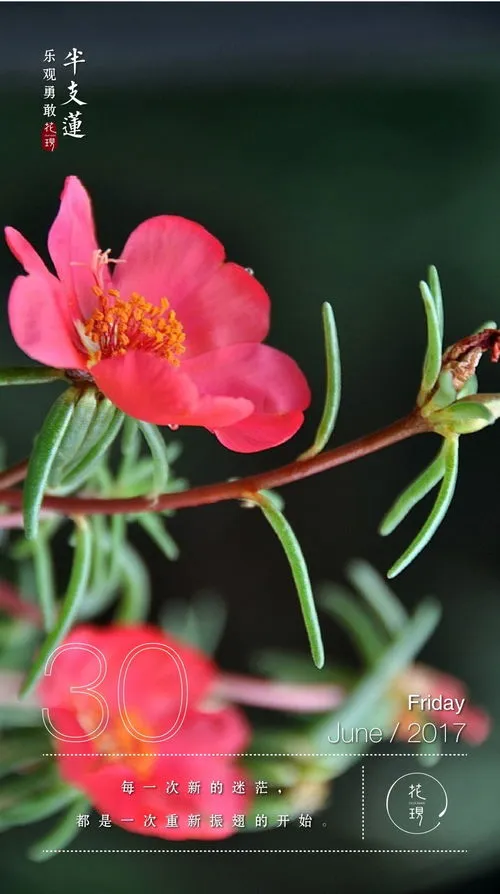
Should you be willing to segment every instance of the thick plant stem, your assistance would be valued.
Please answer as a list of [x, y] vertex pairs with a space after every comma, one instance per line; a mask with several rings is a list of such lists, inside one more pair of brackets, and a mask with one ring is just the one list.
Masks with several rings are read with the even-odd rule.
[[[108, 515], [156, 511], [185, 508], [211, 504], [227, 500], [248, 498], [248, 493], [257, 493], [262, 490], [279, 487], [314, 475], [335, 467], [351, 462], [418, 434], [430, 431], [425, 420], [416, 409], [410, 414], [387, 427], [343, 445], [305, 460], [297, 460], [277, 469], [240, 479], [201, 486], [177, 493], [165, 493], [153, 499], [146, 497], [111, 499], [48, 496], [43, 499], [43, 507], [64, 515]], [[3, 504], [15, 508], [22, 506], [22, 494], [19, 490], [2, 490], [0, 499]]]

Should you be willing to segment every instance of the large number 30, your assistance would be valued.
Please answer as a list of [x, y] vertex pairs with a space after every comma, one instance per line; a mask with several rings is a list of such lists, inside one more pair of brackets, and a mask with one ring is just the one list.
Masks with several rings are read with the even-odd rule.
[[[142, 742], [163, 742], [173, 737], [180, 729], [185, 717], [188, 705], [188, 684], [186, 668], [180, 655], [171, 647], [163, 643], [143, 643], [129, 651], [121, 665], [117, 685], [118, 708], [123, 725], [131, 736]], [[167, 654], [174, 663], [179, 677], [180, 691], [179, 709], [175, 720], [170, 728], [160, 735], [149, 735], [139, 732], [133, 724], [127, 709], [126, 698], [126, 687], [127, 675], [134, 660], [140, 652], [156, 650]], [[94, 655], [98, 662], [98, 672], [96, 677], [87, 684], [70, 687], [70, 694], [84, 694], [98, 702], [100, 710], [100, 719], [96, 727], [90, 733], [79, 735], [66, 735], [57, 730], [50, 718], [49, 709], [42, 708], [43, 723], [50, 734], [59, 740], [71, 742], [89, 742], [105, 731], [109, 721], [109, 707], [104, 697], [97, 689], [105, 678], [107, 671], [107, 663], [104, 654], [95, 646], [84, 643], [67, 643], [56, 648], [48, 658], [45, 668], [45, 676], [51, 676], [55, 660], [63, 653], [75, 650], [83, 650]]]

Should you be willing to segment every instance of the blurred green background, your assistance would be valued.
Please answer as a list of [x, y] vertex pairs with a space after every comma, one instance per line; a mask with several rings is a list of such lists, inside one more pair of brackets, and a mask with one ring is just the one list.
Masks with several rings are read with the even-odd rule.
[[[320, 304], [326, 299], [334, 303], [342, 352], [344, 395], [334, 442], [340, 443], [388, 423], [410, 410], [418, 385], [426, 330], [417, 285], [431, 262], [438, 266], [445, 299], [445, 340], [451, 344], [500, 312], [498, 285], [500, 273], [500, 15], [496, 4], [435, 4], [7, 4], [0, 10], [2, 55], [0, 89], [2, 115], [0, 221], [18, 228], [43, 252], [65, 175], [78, 174], [93, 197], [101, 246], [119, 252], [129, 232], [143, 219], [161, 213], [179, 214], [201, 222], [225, 244], [229, 258], [253, 269], [273, 299], [271, 343], [295, 356], [311, 382], [315, 399], [303, 429], [292, 443], [256, 457], [232, 455], [204, 430], [181, 432], [184, 451], [176, 469], [197, 484], [284, 464], [309, 445], [322, 408], [324, 373]], [[498, 730], [465, 761], [443, 760], [437, 771], [442, 782], [461, 795], [451, 809], [442, 848], [468, 848], [468, 855], [175, 855], [71, 855], [40, 866], [28, 862], [24, 852], [44, 826], [7, 833], [0, 841], [2, 880], [6, 892], [44, 891], [82, 894], [97, 884], [109, 894], [160, 885], [172, 892], [272, 889], [349, 892], [380, 890], [392, 892], [492, 890], [500, 858], [500, 771]], [[497, 640], [500, 627], [499, 483], [497, 474], [500, 433], [497, 427], [462, 440], [460, 481], [449, 516], [425, 553], [396, 581], [394, 589], [409, 608], [428, 592], [437, 595], [444, 608], [443, 622], [425, 652], [424, 660], [465, 680], [474, 700], [500, 719]], [[224, 668], [244, 671], [253, 650], [263, 647], [307, 648], [292, 582], [280, 548], [260, 516], [225, 504], [178, 513], [170, 526], [183, 551], [178, 564], [168, 565], [146, 539], [136, 538], [150, 565], [157, 605], [170, 597], [187, 597], [207, 585], [222, 593], [230, 621], [218, 657]], [[392, 499], [434, 453], [438, 440], [430, 435], [283, 490], [289, 518], [301, 541], [314, 582], [341, 579], [347, 560], [360, 555], [385, 571], [411, 539], [428, 505], [416, 510], [392, 537], [381, 541], [375, 529]], [[59, 61], [75, 44], [87, 54], [77, 78], [85, 108], [85, 140], [62, 139], [55, 154], [41, 152], [42, 56], [46, 47], [55, 47]], [[230, 848], [359, 847], [359, 766], [334, 785], [325, 832], [272, 832], [229, 839]], [[55, 393], [49, 387], [0, 391], [1, 428], [12, 463], [25, 456]], [[373, 760], [369, 766], [371, 791], [383, 791], [401, 765]], [[327, 620], [323, 627], [329, 655], [336, 660], [352, 658], [344, 636]], [[0, 322], [1, 365], [25, 363], [11, 338], [5, 311]], [[18, 266], [5, 247], [1, 254], [0, 277], [4, 306]], [[370, 832], [372, 848], [408, 846], [386, 826]], [[482, 361], [480, 391], [500, 391], [500, 369]], [[114, 829], [107, 838], [109, 848], [155, 846]], [[102, 847], [99, 834], [87, 830], [74, 846]]]

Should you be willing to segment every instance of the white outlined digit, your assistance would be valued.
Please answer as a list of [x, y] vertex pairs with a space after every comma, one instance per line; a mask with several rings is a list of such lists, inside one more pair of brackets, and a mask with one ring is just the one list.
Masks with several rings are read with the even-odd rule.
[[[151, 642], [142, 644], [136, 647], [129, 652], [123, 662], [120, 671], [118, 683], [118, 703], [121, 719], [127, 731], [136, 739], [143, 742], [161, 742], [170, 739], [180, 730], [186, 714], [188, 703], [188, 682], [186, 669], [182, 658], [173, 648], [162, 643]], [[163, 651], [173, 660], [179, 675], [180, 689], [180, 702], [177, 717], [172, 726], [167, 732], [160, 735], [146, 735], [139, 732], [134, 726], [127, 711], [125, 690], [126, 678], [132, 662], [137, 655], [144, 651], [153, 650]]]
[[45, 676], [51, 676], [54, 662], [58, 655], [64, 652], [80, 649], [91, 653], [97, 658], [99, 665], [98, 675], [90, 683], [78, 686], [71, 686], [69, 690], [71, 694], [78, 693], [88, 695], [99, 703], [101, 710], [101, 719], [97, 727], [90, 733], [79, 735], [64, 735], [53, 725], [47, 708], [42, 708], [42, 719], [45, 727], [52, 736], [59, 740], [69, 742], [88, 742], [100, 735], [106, 728], [109, 720], [109, 707], [103, 695], [95, 691], [98, 685], [104, 680], [107, 670], [106, 656], [96, 647], [85, 643], [66, 643], [56, 648], [48, 658], [45, 668]]

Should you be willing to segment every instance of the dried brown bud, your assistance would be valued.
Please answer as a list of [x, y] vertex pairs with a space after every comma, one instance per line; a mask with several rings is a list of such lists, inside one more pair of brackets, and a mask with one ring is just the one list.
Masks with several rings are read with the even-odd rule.
[[466, 337], [449, 347], [443, 355], [442, 372], [451, 371], [453, 386], [458, 393], [475, 372], [482, 354], [490, 350], [492, 362], [498, 362], [500, 358], [500, 329], [485, 329], [480, 332]]

